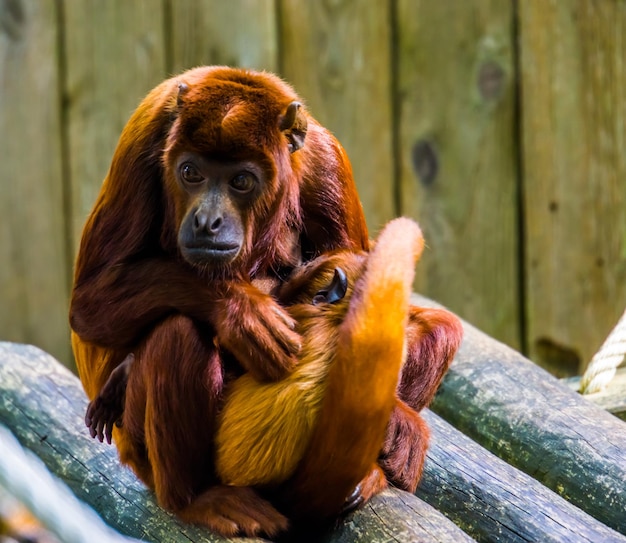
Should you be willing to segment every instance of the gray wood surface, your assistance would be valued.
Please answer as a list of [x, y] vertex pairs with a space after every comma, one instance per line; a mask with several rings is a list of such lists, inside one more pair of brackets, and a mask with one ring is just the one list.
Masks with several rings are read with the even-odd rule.
[[494, 337], [520, 349], [520, 318], [517, 192], [518, 179], [516, 139], [513, 127], [515, 111], [514, 3], [497, 0], [474, 0], [470, 2], [419, 0], [399, 0], [397, 18], [397, 118], [401, 198], [401, 212], [417, 219], [424, 232], [426, 248], [416, 274], [416, 289], [441, 302]]
[[80, 0], [65, 0], [63, 4], [65, 57], [65, 97], [67, 108], [65, 113], [68, 147], [66, 158], [69, 178], [71, 182], [71, 227], [72, 259], [76, 253], [84, 223], [93, 206], [108, 169], [121, 132], [132, 113], [148, 91], [166, 76], [165, 26], [163, 0], [108, 0], [104, 2], [91, 2]]
[[273, 71], [278, 71], [278, 41], [275, 0], [178, 0], [170, 3], [170, 11], [171, 35], [170, 42], [172, 74], [201, 65], [218, 64]]
[[305, 0], [281, 0], [281, 75], [294, 85], [316, 119], [335, 134], [346, 150], [351, 161], [358, 190], [372, 235], [397, 214], [393, 140], [392, 73], [390, 69], [392, 30], [388, 2], [367, 0], [320, 2]]
[[[626, 532], [626, 426], [624, 422], [585, 399], [515, 351], [466, 324], [464, 341], [431, 406], [433, 410], [460, 430], [514, 466], [532, 476], [603, 523], [621, 532]], [[433, 303], [416, 295], [414, 302], [426, 305]]]
[[531, 358], [560, 376], [581, 374], [626, 307], [626, 113], [626, 2], [577, 0], [560, 1], [525, 0], [517, 2], [519, 13], [520, 86], [523, 99], [522, 116], [522, 156], [524, 172], [523, 207], [525, 215], [528, 350]]
[[438, 509], [478, 541], [520, 543], [559, 543], [570, 541], [593, 543], [626, 542], [626, 537], [603, 524], [552, 491], [533, 478], [503, 461], [454, 428], [431, 411], [425, 411], [424, 415], [432, 431], [432, 440], [422, 480], [417, 491], [417, 496]]

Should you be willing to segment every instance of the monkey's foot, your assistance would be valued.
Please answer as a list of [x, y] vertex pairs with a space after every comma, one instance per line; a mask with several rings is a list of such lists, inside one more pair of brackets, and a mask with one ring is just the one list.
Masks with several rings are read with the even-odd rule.
[[191, 523], [205, 526], [224, 536], [230, 537], [240, 535], [251, 537], [261, 535], [272, 537], [288, 529], [288, 520], [267, 501], [262, 498], [252, 489], [248, 487], [233, 487], [221, 485], [210, 488], [177, 514], [184, 520]]
[[398, 401], [387, 429], [387, 434], [379, 459], [379, 463], [390, 482], [396, 487], [409, 492], [414, 492], [421, 477], [430, 433], [426, 424], [422, 417], [403, 402]]

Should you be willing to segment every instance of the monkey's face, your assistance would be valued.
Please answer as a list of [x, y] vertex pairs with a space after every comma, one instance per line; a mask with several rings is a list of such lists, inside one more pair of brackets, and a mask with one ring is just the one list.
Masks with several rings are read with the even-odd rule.
[[178, 240], [179, 251], [185, 260], [194, 266], [207, 267], [217, 267], [229, 265], [236, 260], [249, 243], [254, 206], [262, 193], [266, 182], [266, 172], [258, 162], [252, 160], [234, 161], [223, 161], [211, 160], [197, 153], [184, 152], [174, 162], [173, 173], [178, 186], [179, 202], [177, 213], [179, 217]]
[[162, 230], [161, 242], [170, 252], [175, 246], [185, 261], [210, 276], [226, 276], [244, 273], [254, 274], [258, 270], [292, 263], [292, 244], [289, 232], [300, 227], [300, 183], [292, 167], [299, 162], [290, 156], [303, 147], [307, 126], [307, 117], [299, 102], [284, 93], [280, 83], [248, 76], [243, 72], [231, 80], [217, 69], [202, 74], [193, 72], [186, 83], [181, 81], [170, 101], [172, 123], [165, 136], [162, 159], [168, 211]]

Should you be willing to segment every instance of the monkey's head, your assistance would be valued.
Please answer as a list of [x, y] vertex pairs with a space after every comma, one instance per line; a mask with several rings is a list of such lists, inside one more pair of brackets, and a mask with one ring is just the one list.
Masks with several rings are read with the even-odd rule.
[[300, 183], [297, 177], [297, 154], [305, 144], [308, 118], [295, 92], [284, 82], [272, 75], [229, 68], [212, 67], [196, 69], [181, 75], [175, 85], [170, 83], [172, 123], [167, 134], [163, 159], [166, 193], [173, 197], [170, 205], [177, 248], [185, 261], [194, 266], [215, 273], [228, 273], [229, 269], [255, 268], [254, 262], [261, 260], [272, 263], [289, 264], [294, 240], [290, 233], [300, 227]]

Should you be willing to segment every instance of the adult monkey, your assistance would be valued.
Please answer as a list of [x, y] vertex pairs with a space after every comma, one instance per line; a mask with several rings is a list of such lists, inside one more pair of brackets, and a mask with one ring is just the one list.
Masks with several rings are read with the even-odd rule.
[[[284, 528], [286, 519], [252, 489], [218, 485], [212, 467], [214, 425], [224, 385], [238, 368], [216, 345], [226, 348], [254, 375], [261, 379], [279, 379], [292, 369], [301, 342], [290, 317], [268, 295], [253, 287], [250, 280], [278, 274], [296, 264], [298, 247], [306, 259], [334, 248], [368, 249], [367, 231], [347, 156], [337, 141], [305, 112], [292, 89], [273, 75], [220, 67], [194, 69], [161, 84], [148, 95], [126, 125], [98, 199], [86, 225], [77, 261], [71, 307], [72, 341], [81, 380], [90, 399], [94, 399], [110, 375], [130, 353], [150, 359], [154, 372], [152, 392], [139, 402], [146, 410], [131, 412], [115, 438], [121, 457], [155, 492], [160, 504], [189, 520], [245, 534], [274, 533]], [[393, 412], [381, 464], [391, 481], [404, 489], [415, 485], [411, 452], [417, 434], [402, 409], [417, 408], [430, 399], [432, 386], [419, 381], [421, 369], [433, 353], [449, 353], [445, 330], [422, 319], [417, 313], [411, 315], [409, 356], [400, 389], [408, 405]], [[360, 490], [366, 493], [374, 483], [368, 482]]]

